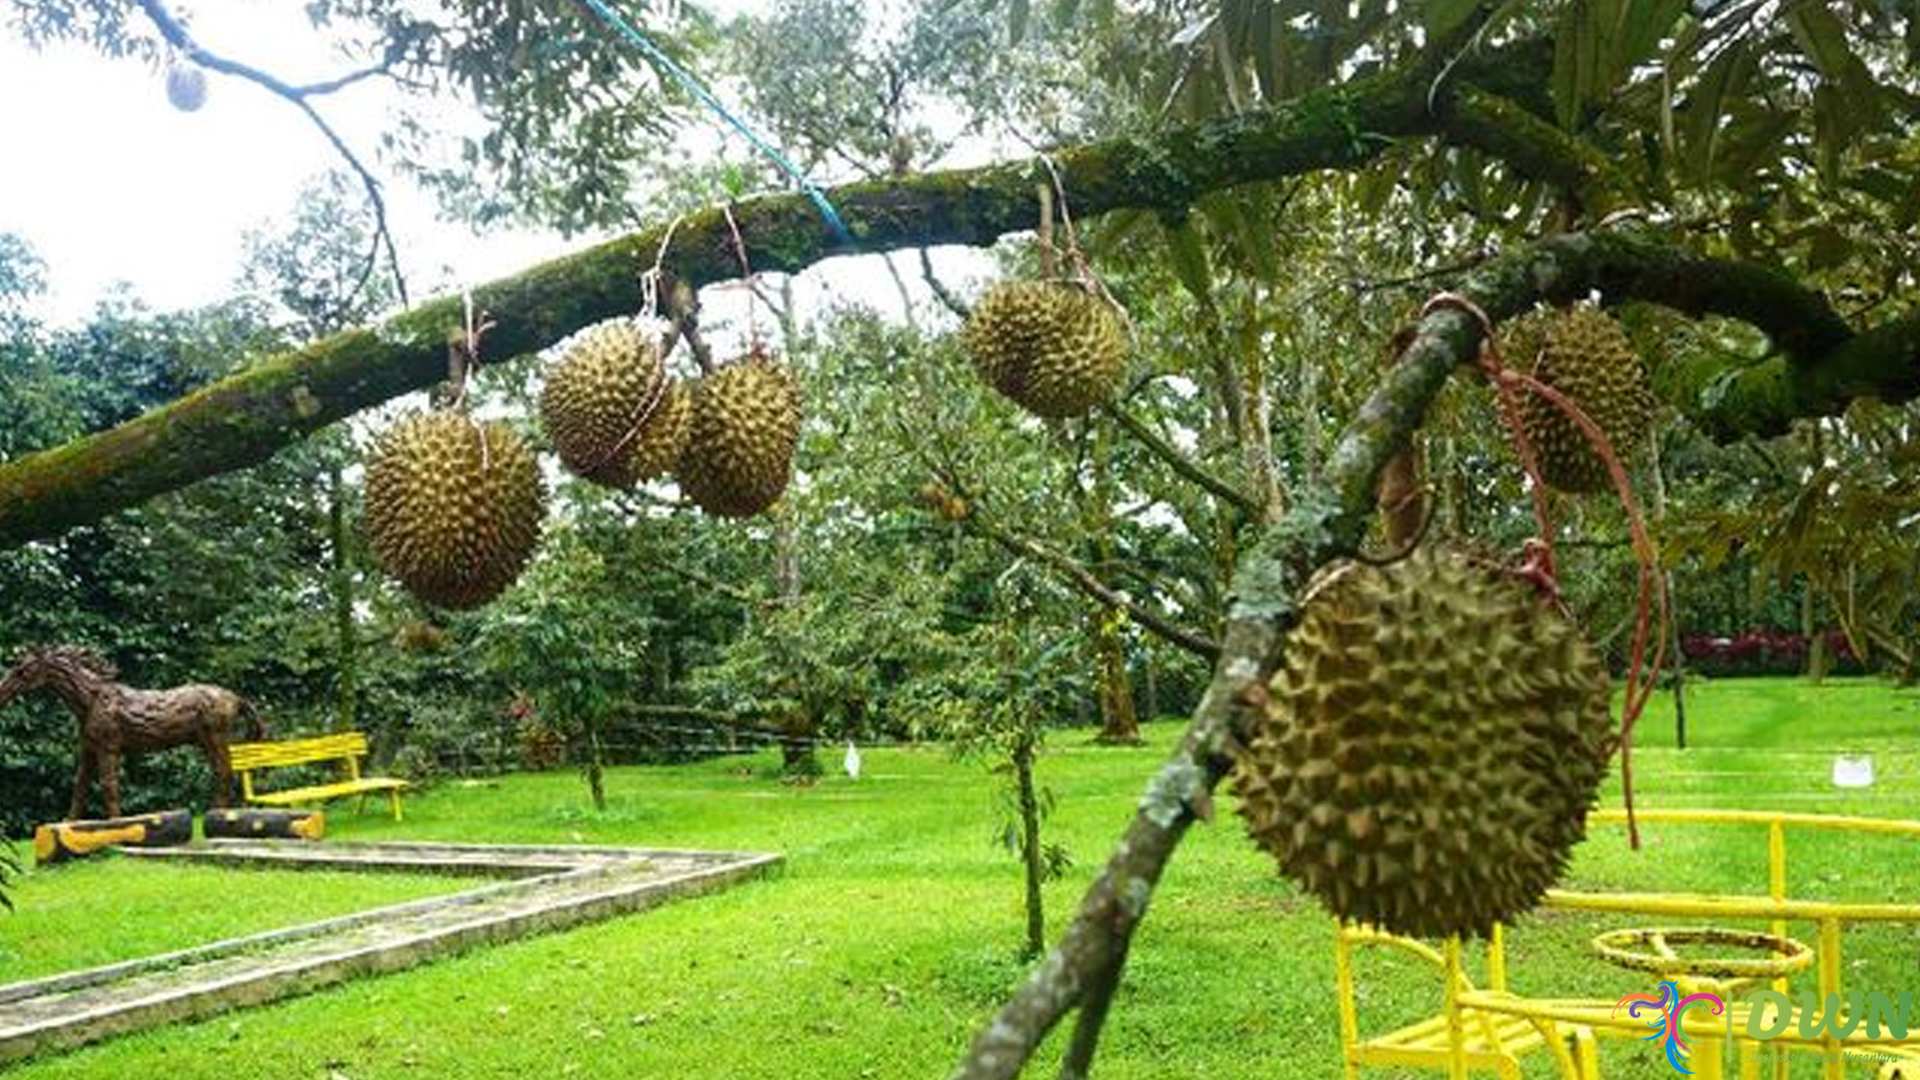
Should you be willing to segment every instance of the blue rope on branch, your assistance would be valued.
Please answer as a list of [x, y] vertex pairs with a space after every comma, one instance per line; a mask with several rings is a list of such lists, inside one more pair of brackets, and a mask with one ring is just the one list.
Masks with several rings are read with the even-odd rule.
[[798, 185], [809, 198], [840, 241], [848, 247], [856, 246], [853, 236], [824, 192], [801, 172], [799, 168], [728, 109], [689, 72], [668, 55], [643, 33], [602, 0], [573, 0], [594, 19], [612, 29], [666, 71], [688, 92], [727, 123]]

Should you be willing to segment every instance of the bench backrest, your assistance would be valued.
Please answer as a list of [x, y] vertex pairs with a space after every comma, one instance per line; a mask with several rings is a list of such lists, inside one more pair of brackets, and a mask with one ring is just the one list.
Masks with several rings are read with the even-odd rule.
[[356, 730], [311, 738], [280, 741], [239, 743], [230, 745], [230, 758], [233, 769], [240, 772], [269, 767], [289, 766], [326, 761], [347, 761], [368, 755], [368, 744], [365, 734]]

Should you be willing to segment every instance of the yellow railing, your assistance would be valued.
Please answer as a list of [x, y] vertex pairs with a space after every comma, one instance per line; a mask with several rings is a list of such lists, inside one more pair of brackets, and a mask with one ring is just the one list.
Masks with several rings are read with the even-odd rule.
[[[1457, 1080], [1478, 1069], [1518, 1077], [1520, 1055], [1543, 1045], [1564, 1076], [1581, 1080], [1599, 1077], [1594, 1034], [1645, 1034], [1642, 1021], [1614, 1019], [1611, 1001], [1525, 998], [1508, 992], [1504, 928], [1496, 927], [1484, 950], [1489, 988], [1476, 991], [1466, 974], [1459, 940], [1449, 940], [1440, 949], [1365, 927], [1340, 926], [1336, 946], [1336, 975], [1346, 1077], [1357, 1080], [1361, 1065], [1407, 1065], [1441, 1069]], [[1790, 898], [1788, 885], [1787, 832], [1803, 829], [1920, 837], [1920, 822], [1788, 812], [1697, 809], [1647, 810], [1637, 813], [1640, 822], [1765, 827], [1768, 837], [1768, 882], [1766, 896], [1665, 893], [1607, 893], [1572, 890], [1551, 890], [1542, 905], [1554, 909], [1685, 918], [1767, 920], [1772, 936], [1784, 938], [1790, 923], [1810, 923], [1816, 929], [1817, 1000], [1843, 1000], [1842, 930], [1851, 923], [1920, 923], [1920, 904], [1868, 903]], [[1388, 945], [1419, 956], [1439, 969], [1445, 993], [1443, 1015], [1376, 1039], [1360, 1037], [1352, 947], [1371, 944]], [[1900, 1047], [1920, 1057], [1920, 1031], [1911, 1038], [1837, 1037], [1828, 1024], [1817, 1037], [1804, 1037], [1791, 1027], [1767, 1043], [1782, 1046], [1816, 1046], [1825, 1052], [1824, 1073], [1829, 1080], [1845, 1077], [1841, 1050]], [[1701, 1037], [1700, 1076], [1705, 1080], [1720, 1076], [1719, 1038]], [[1596, 825], [1625, 824], [1622, 811], [1599, 811], [1588, 819]], [[1758, 1063], [1751, 1055], [1742, 1055], [1741, 1077], [1758, 1077]], [[1771, 986], [1784, 993], [1788, 982], [1781, 976]], [[1774, 1075], [1785, 1076], [1786, 1062], [1778, 1061]]]

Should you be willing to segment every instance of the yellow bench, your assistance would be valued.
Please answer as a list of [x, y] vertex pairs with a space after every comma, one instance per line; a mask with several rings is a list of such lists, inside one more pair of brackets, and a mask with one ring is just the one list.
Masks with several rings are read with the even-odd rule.
[[[369, 754], [365, 733], [351, 731], [304, 739], [233, 744], [230, 748], [231, 767], [240, 776], [244, 801], [252, 805], [287, 806], [311, 803], [357, 794], [363, 797], [374, 792], [386, 792], [394, 820], [402, 820], [400, 793], [408, 783], [398, 778], [362, 776], [361, 760]], [[273, 791], [256, 791], [254, 772], [266, 769], [328, 762], [338, 762], [340, 779], [334, 782]]]

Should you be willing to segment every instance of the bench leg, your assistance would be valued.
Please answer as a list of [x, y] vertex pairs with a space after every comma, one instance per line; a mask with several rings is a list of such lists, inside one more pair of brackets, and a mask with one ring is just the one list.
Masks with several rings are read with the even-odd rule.
[[398, 823], [403, 819], [400, 793], [398, 789], [389, 789], [389, 797], [393, 820]]

